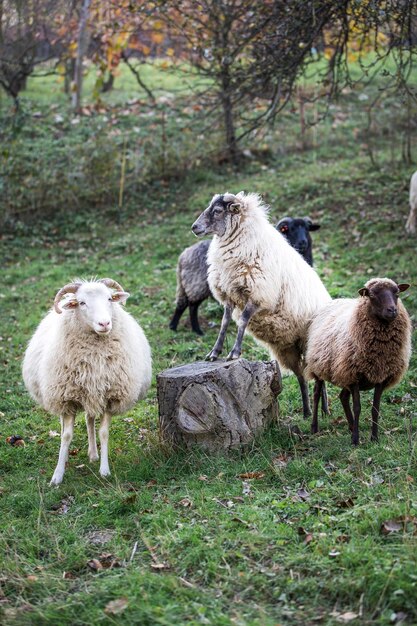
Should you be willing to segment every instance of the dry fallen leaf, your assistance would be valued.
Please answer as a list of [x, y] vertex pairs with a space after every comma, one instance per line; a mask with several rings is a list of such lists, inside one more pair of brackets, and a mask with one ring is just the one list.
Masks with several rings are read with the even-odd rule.
[[153, 562], [150, 564], [152, 569], [159, 571], [163, 570], [170, 569], [170, 567], [168, 564], [164, 563], [157, 562]]
[[92, 531], [86, 534], [86, 538], [89, 543], [96, 545], [103, 545], [107, 543], [112, 540], [115, 534], [115, 530], [110, 530], [104, 529], [106, 530], [100, 530]]
[[334, 558], [340, 555], [341, 553], [341, 552], [335, 549], [333, 549], [329, 552], [329, 556], [333, 558]]
[[87, 562], [87, 566], [94, 571], [98, 571], [104, 569], [112, 569], [118, 567], [122, 567], [123, 563], [120, 559], [112, 554], [108, 553], [103, 553], [102, 555]]
[[64, 571], [63, 574], [63, 579], [68, 580], [72, 580], [76, 578], [76, 577], [74, 573], [68, 571]]
[[291, 459], [292, 458], [285, 454], [282, 454], [272, 459], [272, 463], [275, 467], [284, 468], [286, 467], [288, 463]]
[[111, 601], [105, 606], [104, 612], [109, 615], [116, 615], [120, 614], [127, 608], [129, 603], [127, 597], [124, 597]]
[[185, 508], [191, 507], [192, 505], [192, 503], [190, 499], [185, 497], [179, 501], [179, 504]]
[[250, 483], [246, 480], [243, 480], [242, 483], [242, 492], [243, 496], [247, 496], [251, 495], [251, 487]]
[[310, 497], [310, 493], [308, 492], [303, 488], [302, 488], [297, 491], [297, 495], [303, 500], [308, 500]]
[[70, 505], [74, 503], [74, 498], [73, 496], [69, 496], [66, 498], [62, 499], [59, 503], [52, 505], [51, 509], [49, 512], [53, 515], [58, 515], [65, 514], [68, 512]]
[[19, 447], [20, 446], [24, 447], [25, 443], [23, 439], [20, 435], [13, 435], [6, 438], [6, 442], [11, 445], [15, 447]]
[[336, 617], [336, 621], [337, 621], [341, 623], [348, 623], [358, 618], [359, 616], [358, 614], [350, 611], [344, 613], [339, 615]]
[[354, 502], [352, 498], [350, 497], [337, 501], [336, 505], [340, 508], [350, 508], [354, 506]]
[[297, 531], [299, 536], [304, 538], [304, 543], [307, 545], [314, 539], [313, 534], [307, 531], [302, 527], [298, 527], [298, 531]]
[[380, 529], [381, 533], [387, 535], [400, 531], [411, 532], [416, 535], [417, 531], [417, 517], [408, 515], [404, 515], [406, 516], [401, 516], [395, 519], [390, 519], [383, 522]]
[[246, 472], [238, 475], [239, 478], [244, 479], [260, 479], [264, 477], [265, 473], [261, 471], [254, 471], [252, 472]]

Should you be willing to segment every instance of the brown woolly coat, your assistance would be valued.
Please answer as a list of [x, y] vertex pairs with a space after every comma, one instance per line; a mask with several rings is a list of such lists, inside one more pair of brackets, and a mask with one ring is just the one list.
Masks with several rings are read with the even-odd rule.
[[317, 313], [310, 324], [306, 357], [306, 376], [330, 382], [344, 389], [355, 383], [359, 383], [361, 389], [371, 389], [378, 383], [384, 383], [384, 387], [391, 387], [399, 382], [407, 370], [411, 353], [411, 322], [407, 312], [400, 300], [398, 302], [398, 316], [389, 323], [382, 321], [371, 313], [370, 302], [366, 296], [355, 299], [336, 299]]

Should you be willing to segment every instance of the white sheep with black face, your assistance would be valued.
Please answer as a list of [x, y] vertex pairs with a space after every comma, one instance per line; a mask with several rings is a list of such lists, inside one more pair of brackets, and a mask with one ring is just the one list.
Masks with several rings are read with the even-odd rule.
[[266, 208], [258, 194], [241, 192], [236, 195], [229, 193], [215, 195], [208, 207], [193, 224], [192, 229], [197, 236], [214, 234], [208, 253], [208, 282], [213, 295], [224, 307], [224, 314], [218, 339], [207, 358], [214, 361], [221, 353], [227, 328], [232, 316], [238, 324], [237, 340], [227, 358], [234, 359], [240, 357], [242, 340], [246, 329], [258, 340], [269, 348], [271, 353], [282, 365], [296, 373], [301, 389], [304, 417], [310, 414], [307, 383], [304, 377], [304, 353], [308, 322], [316, 311], [329, 302], [331, 298], [316, 272], [274, 227], [268, 220]]
[[131, 409], [138, 400], [144, 397], [150, 385], [152, 370], [150, 346], [141, 327], [120, 305], [125, 303], [130, 294], [111, 278], [94, 281], [78, 281], [65, 285], [56, 295], [53, 308], [40, 323], [28, 345], [23, 362], [23, 379], [30, 394], [43, 408], [51, 413], [61, 415], [61, 445], [58, 462], [50, 484], [57, 485], [62, 482], [70, 444], [72, 440], [75, 416], [78, 411], [85, 410], [88, 438], [88, 454], [91, 462], [99, 459], [95, 434], [95, 417], [101, 417], [99, 433], [101, 448], [100, 473], [104, 477], [110, 474], [108, 459], [108, 442], [111, 417]]

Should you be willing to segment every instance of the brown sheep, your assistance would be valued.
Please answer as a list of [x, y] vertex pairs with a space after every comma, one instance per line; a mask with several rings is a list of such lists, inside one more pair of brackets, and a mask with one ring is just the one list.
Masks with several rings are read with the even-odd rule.
[[[357, 446], [359, 439], [360, 391], [374, 389], [374, 395], [372, 409], [372, 429], [371, 440], [378, 440], [378, 419], [381, 396], [384, 390], [399, 383], [407, 370], [411, 352], [411, 322], [409, 316], [398, 295], [408, 289], [409, 284], [398, 284], [388, 278], [375, 278], [368, 281], [363, 288], [359, 290], [360, 298], [352, 299], [336, 299], [324, 307], [314, 316], [309, 329], [306, 356], [306, 377], [315, 379], [312, 433], [318, 431], [318, 406], [322, 385], [326, 381], [342, 388], [340, 398], [352, 435], [352, 443]], [[353, 399], [353, 415], [350, 406], [350, 398], [351, 394]]]

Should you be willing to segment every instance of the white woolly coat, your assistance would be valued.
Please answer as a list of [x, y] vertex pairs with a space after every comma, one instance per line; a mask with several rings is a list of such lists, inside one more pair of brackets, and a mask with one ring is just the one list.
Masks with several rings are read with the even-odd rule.
[[52, 310], [46, 316], [39, 325], [28, 346], [23, 363], [23, 378], [30, 395], [45, 409], [52, 413], [61, 415], [84, 410], [90, 416], [98, 416], [106, 412], [112, 415], [122, 413], [128, 410], [147, 393], [151, 380], [151, 351], [147, 340], [139, 324], [119, 304], [113, 303], [113, 328], [107, 336], [100, 336], [89, 328], [80, 324], [75, 310], [64, 310], [61, 315]]
[[208, 279], [210, 288], [215, 298], [223, 304], [230, 301], [235, 307], [233, 317], [237, 322], [248, 299], [261, 308], [251, 319], [247, 328], [250, 333], [269, 348], [274, 358], [278, 359], [284, 367], [290, 366], [286, 361], [284, 353], [288, 350], [293, 350], [296, 343], [298, 351], [302, 353], [308, 323], [315, 312], [331, 300], [330, 296], [316, 272], [272, 225], [268, 221], [267, 210], [257, 194], [242, 195], [243, 208], [240, 215], [235, 217], [240, 221], [229, 237], [214, 236], [208, 252]]

